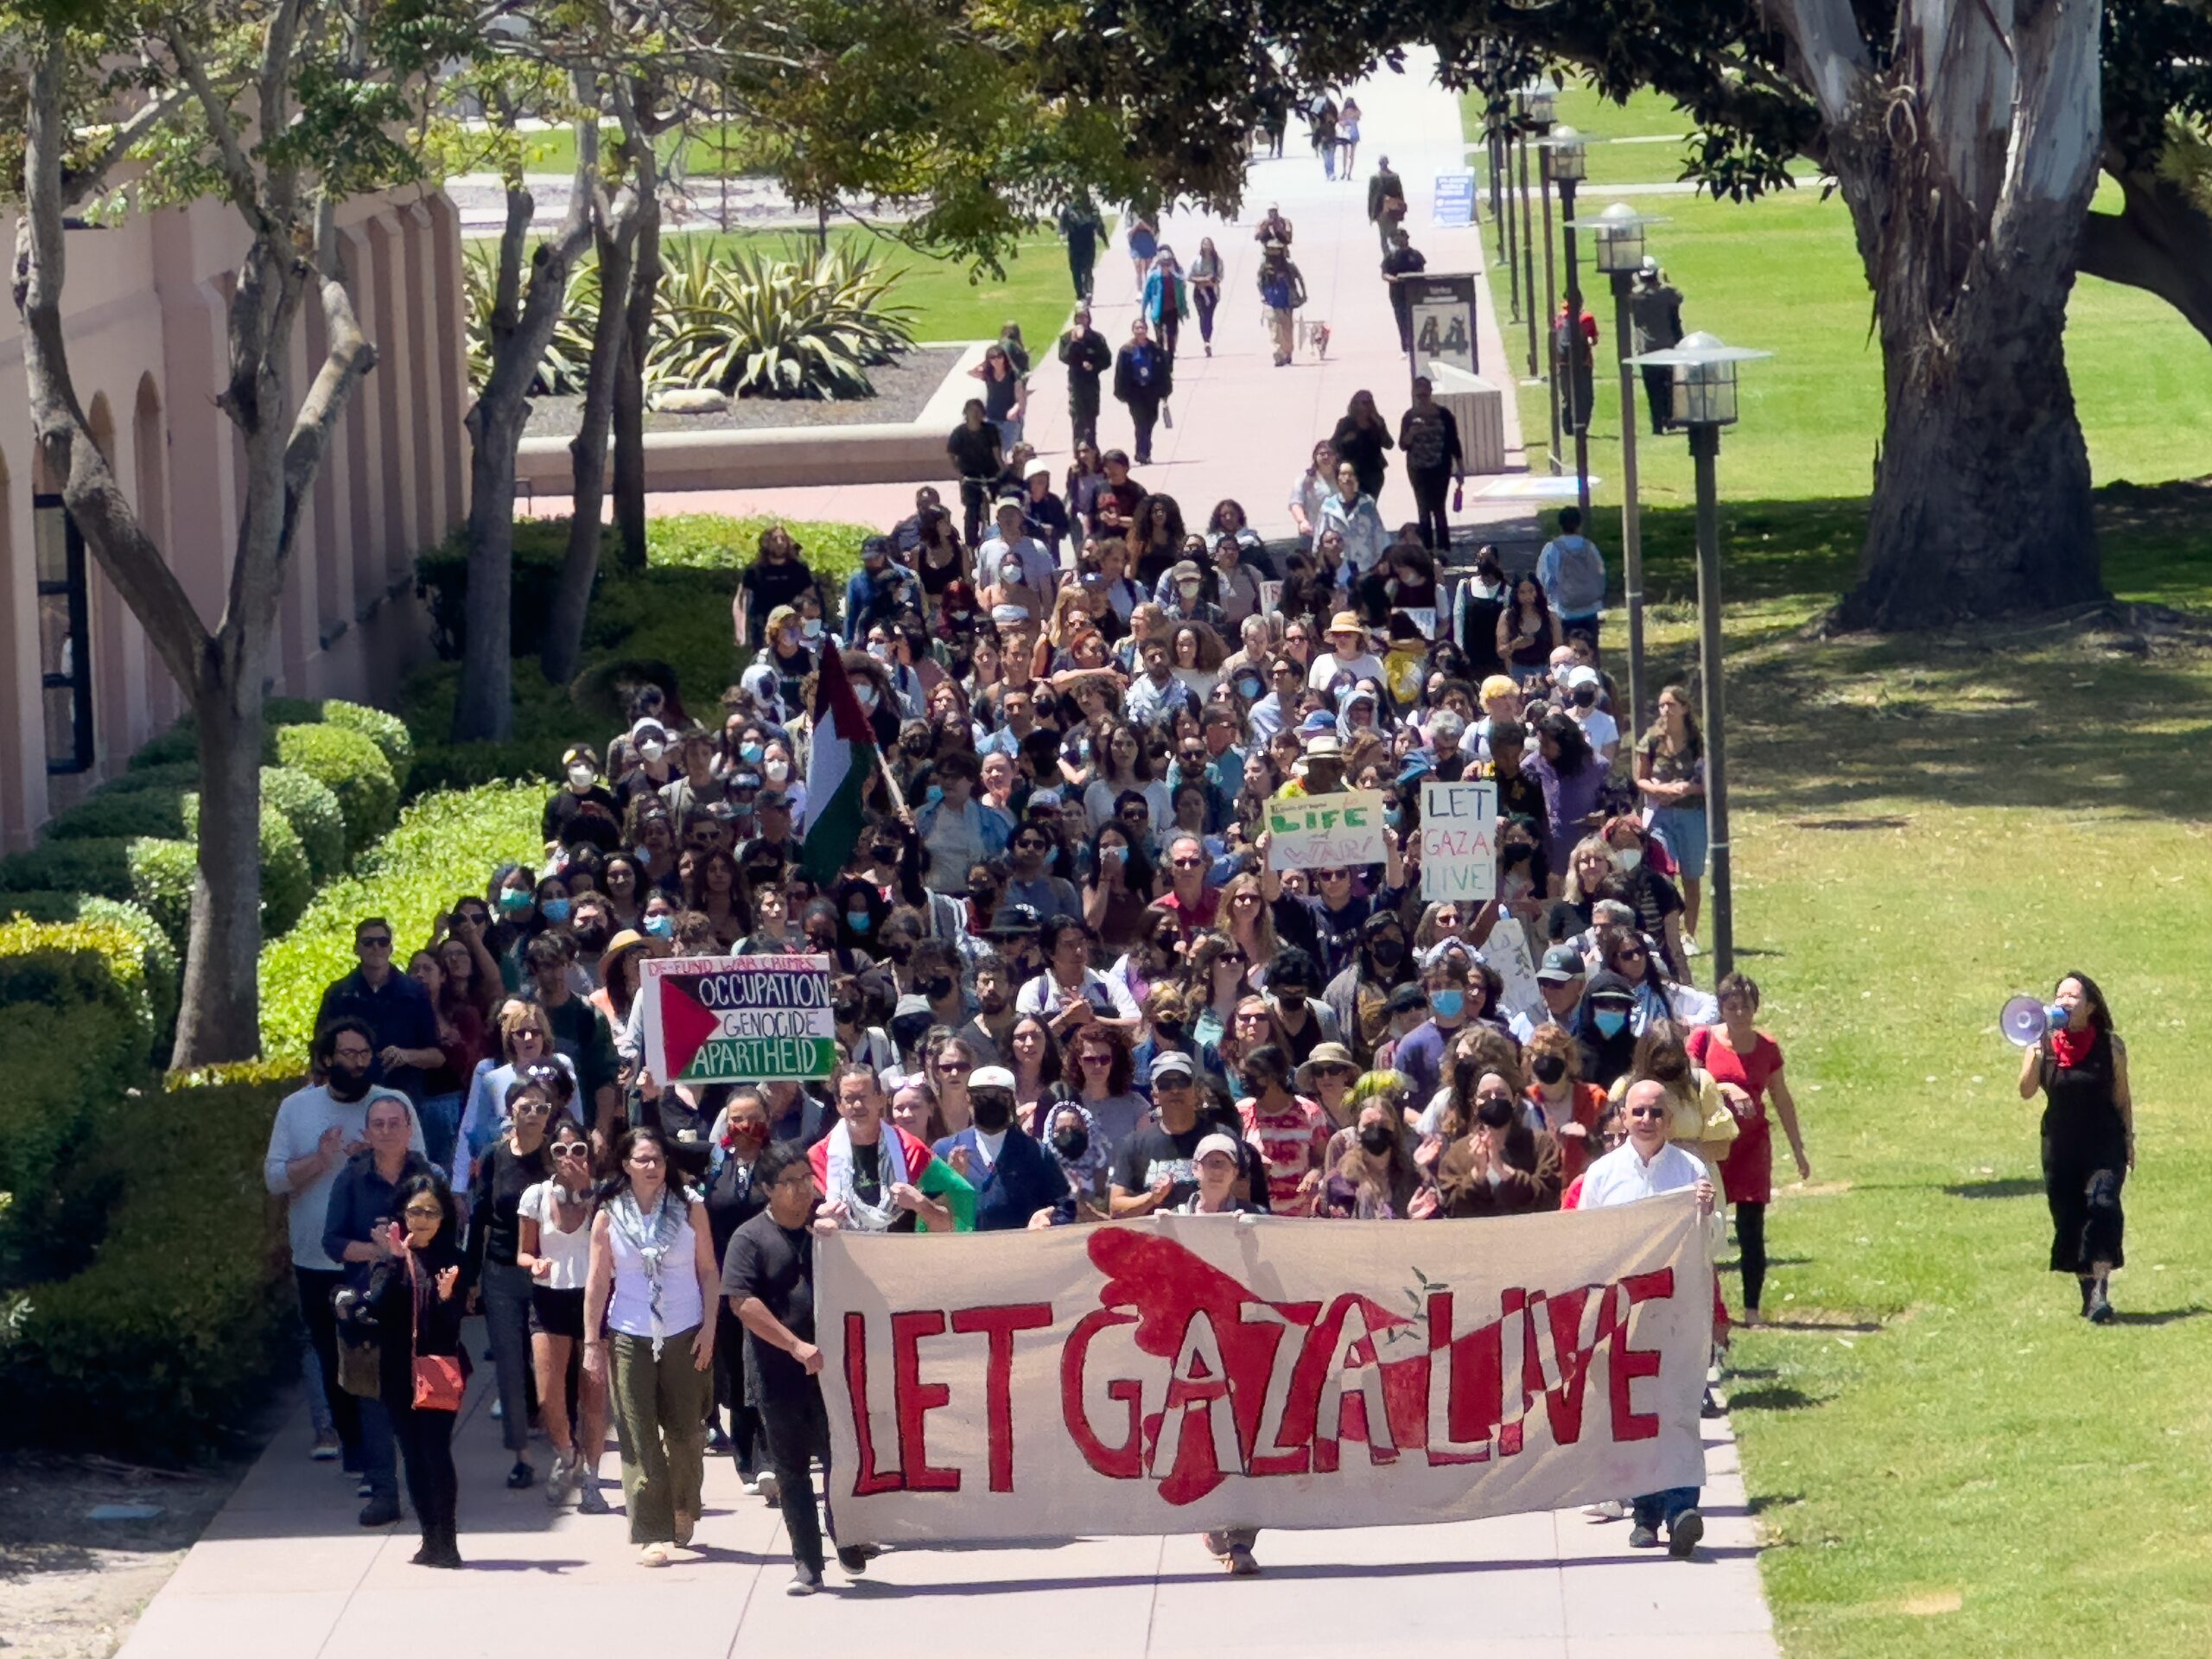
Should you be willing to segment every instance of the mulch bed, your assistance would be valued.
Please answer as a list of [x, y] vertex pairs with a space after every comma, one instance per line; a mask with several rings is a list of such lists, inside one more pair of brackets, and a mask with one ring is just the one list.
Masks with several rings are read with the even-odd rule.
[[[646, 410], [643, 424], [646, 433], [742, 429], [748, 429], [911, 422], [919, 414], [957, 361], [961, 348], [922, 346], [907, 353], [897, 361], [869, 370], [876, 396], [849, 401], [741, 397], [723, 413], [684, 415]], [[582, 396], [532, 398], [525, 435], [573, 435], [581, 423]]]

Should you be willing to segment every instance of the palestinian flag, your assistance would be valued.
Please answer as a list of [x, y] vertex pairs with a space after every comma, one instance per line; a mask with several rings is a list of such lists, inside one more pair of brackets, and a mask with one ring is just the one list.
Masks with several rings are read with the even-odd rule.
[[818, 887], [826, 889], [844, 869], [858, 842], [863, 825], [863, 798], [879, 760], [873, 731], [856, 696], [839, 650], [833, 645], [823, 653], [813, 709], [811, 745], [807, 775], [807, 818], [803, 827], [803, 871]]

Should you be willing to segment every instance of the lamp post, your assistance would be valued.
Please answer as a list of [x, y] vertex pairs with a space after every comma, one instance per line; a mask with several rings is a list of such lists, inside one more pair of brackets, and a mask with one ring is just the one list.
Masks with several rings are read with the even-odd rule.
[[[1528, 375], [1532, 380], [1540, 378], [1539, 332], [1548, 313], [1548, 303], [1541, 315], [1535, 299], [1535, 234], [1529, 202], [1529, 135], [1534, 131], [1540, 138], [1549, 128], [1553, 118], [1554, 90], [1548, 82], [1541, 80], [1514, 89], [1515, 130], [1519, 145], [1520, 239], [1522, 261], [1522, 282], [1528, 329]], [[1543, 204], [1548, 291], [1550, 269], [1548, 196]]]
[[1571, 125], [1560, 125], [1543, 143], [1544, 170], [1549, 183], [1557, 188], [1560, 198], [1562, 237], [1566, 257], [1566, 299], [1568, 319], [1568, 353], [1565, 382], [1554, 400], [1555, 409], [1562, 412], [1565, 427], [1573, 436], [1578, 505], [1586, 518], [1590, 509], [1588, 431], [1592, 410], [1592, 367], [1590, 349], [1580, 326], [1583, 311], [1574, 213], [1577, 188], [1586, 175], [1586, 143]]
[[1491, 153], [1493, 217], [1498, 234], [1501, 256], [1509, 275], [1510, 322], [1517, 326], [1521, 321], [1520, 266], [1512, 189], [1512, 119], [1509, 101], [1503, 94], [1493, 97], [1489, 103], [1486, 131]]
[[1611, 279], [1615, 317], [1616, 353], [1618, 364], [1624, 495], [1622, 518], [1625, 603], [1629, 633], [1629, 731], [1632, 734], [1642, 728], [1644, 682], [1643, 597], [1637, 450], [1638, 442], [1635, 370], [1632, 365], [1631, 283], [1641, 265], [1645, 248], [1644, 226], [1660, 221], [1637, 214], [1624, 204], [1613, 204], [1597, 216], [1594, 234], [1594, 264]]
[[1685, 337], [1677, 346], [1632, 359], [1639, 366], [1667, 367], [1671, 374], [1670, 424], [1687, 428], [1695, 470], [1698, 594], [1701, 624], [1700, 657], [1712, 901], [1712, 933], [1716, 981], [1732, 970], [1732, 918], [1726, 765], [1720, 594], [1715, 471], [1720, 428], [1738, 421], [1737, 364], [1772, 356], [1767, 352], [1726, 346], [1712, 334], [1698, 331]]

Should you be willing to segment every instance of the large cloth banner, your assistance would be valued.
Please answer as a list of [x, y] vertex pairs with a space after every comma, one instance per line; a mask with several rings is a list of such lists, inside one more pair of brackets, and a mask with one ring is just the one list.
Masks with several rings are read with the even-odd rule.
[[696, 1084], [817, 1079], [830, 1077], [837, 1061], [829, 957], [824, 956], [748, 956], [651, 959], [640, 963], [644, 1069], [663, 1083]]
[[1615, 1208], [1500, 1220], [1374, 1223], [1181, 1216], [1016, 1234], [831, 1236], [816, 1247], [817, 1329], [833, 1451], [830, 1484], [839, 1542], [943, 1542], [1197, 1531], [1227, 1527], [1319, 1528], [1425, 1522], [1534, 1510], [1702, 1484], [1699, 1410], [1709, 1349], [1713, 1294], [1705, 1227], [1688, 1192]]
[[1383, 799], [1380, 790], [1351, 790], [1329, 795], [1274, 798], [1267, 804], [1267, 829], [1272, 839], [1268, 862], [1276, 871], [1304, 868], [1325, 868], [1382, 862], [1385, 859]]

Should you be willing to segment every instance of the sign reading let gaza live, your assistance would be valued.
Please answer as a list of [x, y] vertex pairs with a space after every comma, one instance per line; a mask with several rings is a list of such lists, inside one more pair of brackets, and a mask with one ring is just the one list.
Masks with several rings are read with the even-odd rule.
[[645, 1068], [661, 1082], [696, 1084], [819, 1079], [829, 1077], [837, 1061], [829, 958], [819, 955], [652, 959], [641, 964]]

